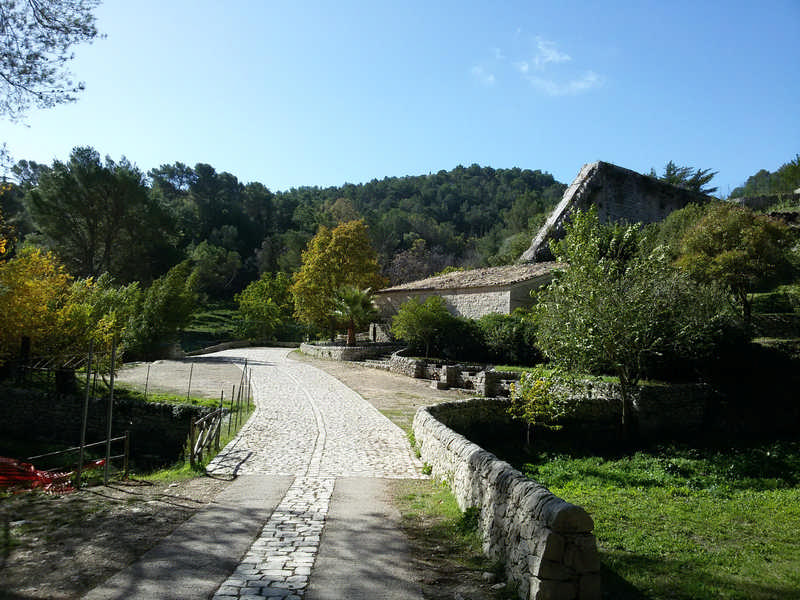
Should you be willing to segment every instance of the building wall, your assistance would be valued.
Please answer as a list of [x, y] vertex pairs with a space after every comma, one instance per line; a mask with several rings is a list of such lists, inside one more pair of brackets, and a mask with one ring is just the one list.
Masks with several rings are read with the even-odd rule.
[[601, 222], [653, 223], [661, 221], [672, 212], [692, 203], [704, 203], [710, 200], [709, 196], [675, 187], [649, 176], [605, 162], [596, 162], [583, 166], [578, 176], [566, 191], [560, 202], [535, 237], [530, 247], [520, 258], [520, 262], [535, 262], [553, 260], [549, 247], [549, 240], [563, 238], [565, 222], [576, 209], [584, 210], [593, 205], [598, 207], [598, 214]]
[[[422, 291], [424, 292], [408, 291], [399, 292], [376, 296], [375, 301], [382, 316], [388, 318], [397, 313], [402, 304], [413, 298], [422, 303], [431, 296], [439, 296], [443, 298], [448, 309], [453, 315], [476, 319], [491, 313], [509, 314], [512, 309], [511, 298], [511, 290], [507, 287], [499, 288], [473, 288], [461, 290]], [[528, 295], [528, 305], [531, 299]]]

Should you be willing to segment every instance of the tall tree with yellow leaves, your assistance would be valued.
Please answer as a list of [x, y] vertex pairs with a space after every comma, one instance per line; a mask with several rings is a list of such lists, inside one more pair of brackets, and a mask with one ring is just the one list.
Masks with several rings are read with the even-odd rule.
[[0, 363], [17, 354], [22, 336], [30, 338], [34, 349], [48, 351], [54, 340], [54, 334], [58, 329], [58, 310], [62, 307], [68, 296], [72, 279], [53, 254], [36, 250], [21, 253], [21, 254], [0, 264], [0, 358]]
[[362, 219], [343, 223], [332, 229], [322, 226], [303, 252], [301, 269], [295, 274], [291, 290], [294, 300], [296, 317], [304, 323], [329, 331], [335, 330], [336, 290], [345, 285], [354, 286], [362, 289], [367, 288], [377, 289], [385, 285], [386, 280], [381, 276], [376, 253], [371, 244], [366, 224]]

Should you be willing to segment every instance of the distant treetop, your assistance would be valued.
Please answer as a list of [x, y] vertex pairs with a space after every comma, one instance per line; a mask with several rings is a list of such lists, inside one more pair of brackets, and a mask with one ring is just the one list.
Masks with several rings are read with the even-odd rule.
[[698, 192], [709, 195], [717, 191], [718, 187], [705, 187], [713, 178], [719, 172], [708, 169], [694, 169], [691, 167], [676, 165], [673, 161], [669, 161], [665, 166], [664, 171], [662, 175], [657, 175], [654, 169], [651, 169], [650, 176], [680, 188]]

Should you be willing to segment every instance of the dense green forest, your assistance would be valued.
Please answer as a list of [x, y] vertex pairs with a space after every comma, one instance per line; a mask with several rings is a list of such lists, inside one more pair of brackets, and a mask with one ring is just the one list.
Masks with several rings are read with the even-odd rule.
[[302, 187], [276, 193], [260, 182], [242, 183], [233, 175], [201, 162], [193, 167], [177, 162], [144, 173], [126, 160], [103, 159], [94, 148], [75, 148], [66, 162], [55, 161], [50, 165], [21, 160], [11, 169], [16, 181], [0, 199], [3, 216], [16, 231], [18, 248], [30, 245], [55, 251], [73, 276], [84, 277], [110, 273], [118, 283], [150, 282], [180, 262], [189, 258], [196, 270], [202, 292], [209, 298], [228, 298], [264, 272], [295, 272], [301, 264], [301, 253], [321, 225], [329, 226], [355, 219], [365, 218], [384, 275], [394, 284], [429, 275], [449, 266], [472, 267], [510, 263], [527, 247], [534, 232], [564, 192], [566, 186], [540, 170], [490, 168], [473, 165], [421, 176], [392, 177], [336, 187]]

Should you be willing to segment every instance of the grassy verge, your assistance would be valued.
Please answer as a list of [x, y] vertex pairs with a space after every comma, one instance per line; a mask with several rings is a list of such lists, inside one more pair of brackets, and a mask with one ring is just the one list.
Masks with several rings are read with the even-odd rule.
[[525, 472], [563, 498], [586, 508], [595, 519], [595, 531], [603, 562], [604, 592], [612, 598], [693, 599], [745, 599], [800, 598], [800, 547], [795, 536], [800, 529], [800, 442], [782, 442], [740, 447], [705, 448], [674, 446], [615, 456], [587, 456], [541, 453], [522, 467]]
[[492, 591], [490, 584], [483, 581], [483, 573], [492, 572], [502, 581], [502, 565], [492, 563], [482, 553], [480, 535], [478, 531], [478, 512], [475, 508], [462, 513], [447, 485], [430, 480], [402, 480], [395, 483], [393, 503], [401, 513], [401, 525], [408, 538], [417, 559], [423, 585], [423, 593], [426, 598], [463, 597], [459, 590], [468, 591], [470, 597], [479, 590], [482, 598], [514, 598], [513, 590], [506, 587]]
[[[192, 466], [186, 457], [169, 467], [152, 472], [135, 475], [139, 479], [155, 482], [170, 482], [188, 479], [204, 475], [206, 467], [218, 453], [212, 447], [212, 451], [204, 453], [203, 460]], [[255, 406], [251, 404], [249, 408], [244, 407], [238, 428], [233, 424], [228, 432], [227, 422], [223, 422], [220, 435], [220, 451], [233, 439], [255, 410]]]
[[[183, 395], [164, 393], [148, 392], [146, 397], [143, 391], [131, 386], [124, 384], [115, 384], [115, 396], [154, 403], [183, 404], [213, 408], [219, 407], [220, 403], [218, 398], [210, 398], [194, 396], [187, 397]], [[223, 399], [223, 407], [230, 409], [234, 403], [229, 399]]]

